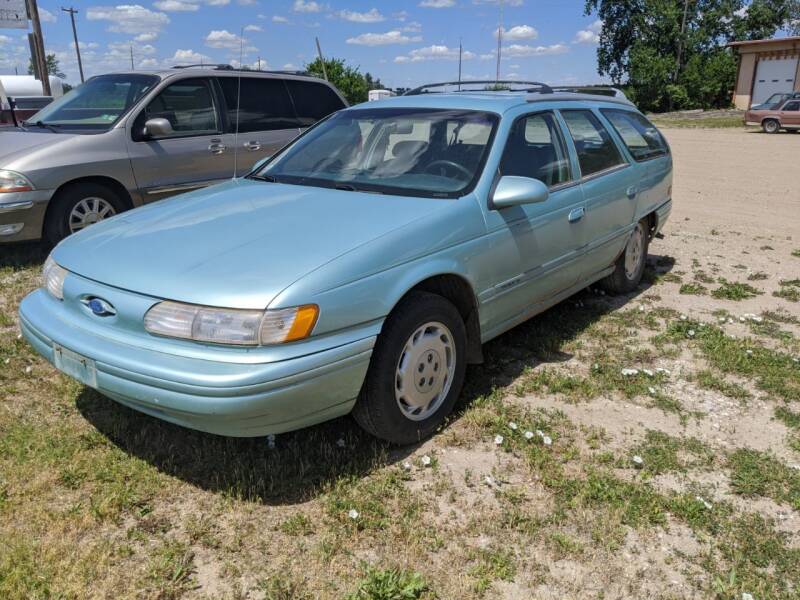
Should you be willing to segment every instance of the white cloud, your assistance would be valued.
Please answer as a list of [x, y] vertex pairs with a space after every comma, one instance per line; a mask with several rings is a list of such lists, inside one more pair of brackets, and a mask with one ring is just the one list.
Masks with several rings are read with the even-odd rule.
[[311, 0], [295, 0], [293, 4], [292, 10], [295, 12], [306, 13], [317, 13], [323, 11], [323, 6], [319, 3], [315, 1]]
[[401, 28], [401, 31], [406, 32], [411, 32], [416, 33], [421, 31], [422, 27], [421, 23], [416, 21], [412, 21], [406, 25]]
[[573, 43], [580, 44], [595, 44], [599, 43], [600, 39], [599, 35], [602, 30], [603, 24], [602, 20], [597, 20], [586, 29], [577, 31]]
[[139, 62], [138, 68], [143, 69], [147, 69], [158, 68], [159, 64], [158, 60], [153, 58], [146, 58]]
[[562, 44], [556, 44], [548, 46], [534, 46], [517, 44], [513, 44], [503, 48], [502, 55], [504, 58], [517, 57], [528, 57], [546, 55], [562, 54], [569, 51], [569, 46]]
[[8, 44], [8, 43], [12, 42], [12, 38], [8, 36], [2, 35], [0, 35], [0, 45]]
[[263, 28], [260, 26], [251, 24], [244, 27], [244, 31], [247, 32], [263, 32]]
[[56, 15], [44, 8], [39, 8], [38, 10], [41, 23], [42, 22], [49, 23], [54, 23], [58, 21]]
[[337, 13], [338, 17], [344, 20], [357, 23], [368, 23], [381, 22], [387, 19], [375, 8], [373, 8], [365, 12], [359, 12], [348, 10], [342, 10]]
[[[80, 41], [79, 44], [81, 50], [95, 49], [99, 47], [99, 44], [95, 42], [84, 42]], [[75, 42], [70, 42], [69, 47], [74, 50], [75, 48]]]
[[419, 4], [420, 7], [427, 8], [449, 8], [455, 6], [456, 3], [455, 0], [422, 0]]
[[164, 62], [166, 65], [185, 64], [189, 64], [210, 63], [212, 62], [209, 56], [194, 51], [190, 49], [178, 49], [172, 57], [165, 60]]
[[230, 4], [230, 0], [206, 0], [207, 4], [210, 6], [226, 6]]
[[278, 15], [274, 15], [271, 20], [275, 23], [281, 23], [283, 24], [288, 23], [288, 19], [285, 17]]
[[294, 71], [300, 70], [300, 68], [296, 65], [292, 63], [285, 63], [282, 68], [285, 70]]
[[347, 44], [374, 46], [398, 44], [404, 44], [423, 41], [421, 36], [408, 36], [397, 30], [393, 30], [385, 33], [366, 33], [346, 40]]
[[[411, 51], [406, 55], [399, 56], [394, 59], [395, 63], [416, 62], [438, 60], [457, 60], [459, 57], [459, 48], [450, 48], [445, 45], [432, 45], [432, 46], [415, 49]], [[465, 50], [462, 55], [463, 60], [470, 60], [475, 58], [475, 54]]]
[[171, 12], [191, 12], [198, 11], [200, 7], [197, 3], [181, 0], [159, 0], [154, 2], [154, 6], [160, 10]]
[[159, 34], [153, 33], [143, 33], [135, 36], [134, 41], [139, 42], [150, 42], [156, 40]]
[[[503, 40], [533, 40], [538, 38], [538, 32], [534, 27], [527, 25], [517, 25], [519, 26], [514, 26], [509, 29], [503, 28]], [[499, 28], [494, 30], [495, 39], [498, 36]]]
[[408, 16], [409, 12], [403, 10], [396, 12], [392, 13], [392, 18], [396, 19], [399, 21], [405, 21]]
[[205, 45], [212, 48], [237, 49], [240, 47], [241, 41], [241, 37], [226, 30], [211, 30], [205, 38]]
[[110, 22], [109, 31], [120, 33], [135, 34], [159, 32], [171, 21], [165, 13], [152, 11], [140, 5], [118, 5], [113, 7], [105, 6], [90, 7], [86, 12], [88, 20], [102, 20]]
[[473, 4], [479, 5], [488, 4], [496, 5], [502, 2], [504, 6], [511, 7], [516, 7], [520, 6], [524, 3], [523, 0], [473, 0]]

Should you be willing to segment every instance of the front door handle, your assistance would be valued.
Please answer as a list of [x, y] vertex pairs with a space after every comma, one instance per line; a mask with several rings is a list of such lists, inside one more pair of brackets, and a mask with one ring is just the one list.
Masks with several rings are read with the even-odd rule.
[[252, 151], [257, 151], [261, 149], [261, 143], [257, 141], [249, 141], [244, 144], [244, 146], [247, 150]]
[[633, 186], [631, 186], [626, 190], [626, 194], [629, 199], [634, 199], [636, 196], [638, 192], [637, 188]]
[[570, 223], [577, 222], [581, 220], [585, 214], [585, 210], [582, 206], [574, 209], [569, 212], [568, 219]]
[[210, 145], [209, 143], [208, 149], [211, 153], [217, 155], [221, 154], [225, 151], [227, 147], [218, 139], [212, 139]]

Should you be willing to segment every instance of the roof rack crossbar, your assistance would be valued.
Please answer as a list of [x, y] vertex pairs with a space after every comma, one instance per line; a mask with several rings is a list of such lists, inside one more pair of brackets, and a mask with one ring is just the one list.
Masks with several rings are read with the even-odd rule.
[[[427, 84], [410, 90], [404, 93], [405, 96], [416, 95], [427, 93], [437, 93], [426, 91], [430, 88], [453, 86], [465, 86], [476, 85], [497, 86], [497, 89], [474, 90], [457, 90], [463, 92], [490, 91], [513, 91], [548, 94], [553, 93], [553, 89], [545, 83], [534, 81], [506, 80], [463, 80], [461, 81], [451, 81]], [[501, 87], [504, 85], [531, 86], [526, 88], [517, 90], [511, 90]]]
[[190, 64], [186, 65], [175, 65], [170, 68], [175, 69], [205, 68], [210, 70], [233, 71], [238, 72], [265, 73], [282, 74], [308, 76], [314, 76], [307, 71], [303, 70], [270, 70], [248, 69], [238, 69], [228, 64]]
[[562, 86], [553, 86], [552, 90], [559, 92], [568, 92], [594, 94], [620, 98], [627, 98], [627, 97], [622, 90], [616, 87], [604, 85], [583, 85], [571, 86], [566, 85]]

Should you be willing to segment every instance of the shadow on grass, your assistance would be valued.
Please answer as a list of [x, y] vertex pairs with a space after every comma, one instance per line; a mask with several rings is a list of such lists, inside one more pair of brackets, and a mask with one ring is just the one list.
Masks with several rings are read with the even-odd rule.
[[[302, 430], [277, 436], [275, 449], [270, 449], [265, 438], [229, 438], [189, 430], [131, 410], [86, 387], [77, 400], [77, 407], [84, 417], [123, 451], [149, 463], [162, 472], [207, 490], [267, 504], [292, 504], [310, 500], [341, 478], [360, 478], [376, 469], [401, 461], [414, 451], [415, 447], [395, 448], [375, 439], [362, 431], [349, 416]], [[572, 357], [561, 349], [602, 316], [623, 306], [652, 285], [654, 274], [669, 271], [675, 262], [670, 258], [650, 255], [649, 276], [636, 292], [620, 297], [596, 296], [586, 290], [488, 343], [484, 348], [485, 364], [469, 367], [463, 392], [451, 420], [458, 420], [474, 400], [510, 383], [526, 369], [542, 363], [567, 361]], [[336, 443], [344, 439], [344, 449]]]
[[0, 269], [9, 268], [13, 270], [32, 267], [43, 263], [47, 256], [49, 251], [44, 244], [38, 243], [22, 242], [13, 244], [0, 245]]

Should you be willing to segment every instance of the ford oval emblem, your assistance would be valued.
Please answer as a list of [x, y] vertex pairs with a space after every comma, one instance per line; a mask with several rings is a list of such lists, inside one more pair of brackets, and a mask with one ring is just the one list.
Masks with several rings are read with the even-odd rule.
[[116, 314], [116, 309], [108, 302], [100, 298], [92, 297], [84, 301], [86, 305], [92, 312], [94, 314], [98, 316], [111, 316]]

